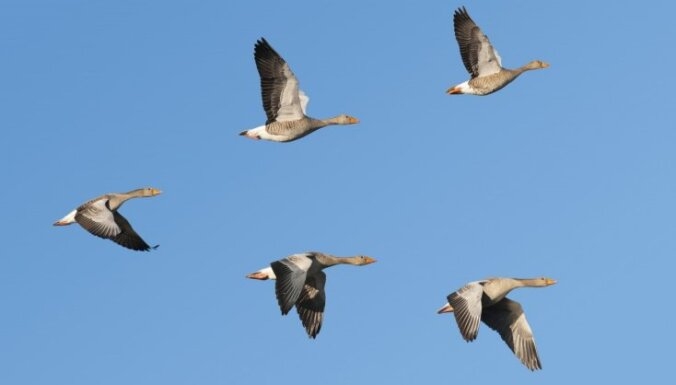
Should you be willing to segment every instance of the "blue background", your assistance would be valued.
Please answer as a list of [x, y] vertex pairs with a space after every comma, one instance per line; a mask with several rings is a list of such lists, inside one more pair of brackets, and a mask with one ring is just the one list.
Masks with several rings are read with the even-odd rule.
[[[0, 253], [0, 384], [328, 384], [495, 383], [654, 383], [671, 375], [674, 339], [672, 301], [675, 241], [674, 63], [674, 2], [511, 1], [507, 2], [231, 1], [4, 1], [0, 3], [0, 167], [2, 211]], [[533, 374], [520, 364], [496, 334], [482, 324], [477, 342], [464, 343], [451, 316], [434, 314], [449, 293], [467, 282], [492, 276], [531, 277], [545, 275], [559, 280], [555, 287], [517, 290], [509, 296], [523, 304], [535, 336], [544, 370]], [[265, 121], [252, 45], [263, 36], [288, 62], [311, 100], [307, 112], [316, 118], [348, 113], [362, 120], [358, 125], [326, 128], [294, 143], [255, 142], [236, 135]], [[369, 254], [379, 262], [365, 267], [340, 266], [328, 269], [326, 320], [317, 340], [308, 339], [295, 313], [281, 317], [271, 282], [248, 281], [243, 276], [291, 253], [318, 250], [339, 255]], [[467, 79], [453, 34], [451, 13], [463, 4], [499, 51], [506, 67], [517, 67], [535, 58], [550, 62], [551, 68], [527, 73], [499, 93], [485, 97], [445, 95], [444, 90]], [[107, 192], [120, 192], [146, 186], [161, 188], [162, 196], [130, 201], [121, 210], [148, 243], [162, 245], [151, 253], [137, 253], [97, 238], [77, 226], [55, 228], [52, 223], [87, 200]]]

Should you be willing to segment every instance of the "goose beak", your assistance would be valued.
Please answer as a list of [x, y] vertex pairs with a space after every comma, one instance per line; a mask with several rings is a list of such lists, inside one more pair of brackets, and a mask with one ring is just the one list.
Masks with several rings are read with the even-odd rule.
[[348, 117], [348, 120], [350, 124], [355, 124], [359, 123], [359, 119], [354, 117]]
[[557, 281], [553, 279], [549, 278], [546, 279], [546, 283], [549, 287], [549, 285], [553, 285], [557, 283]]
[[64, 226], [70, 224], [64, 221], [59, 220], [54, 223], [53, 222], [53, 226]]
[[266, 274], [261, 272], [256, 272], [249, 274], [245, 277], [247, 278], [261, 280], [268, 280], [269, 278], [270, 277]]
[[446, 91], [448, 95], [449, 94], [462, 94], [462, 92], [459, 87], [455, 86], [450, 88]]
[[450, 313], [454, 311], [454, 310], [451, 305], [447, 303], [446, 305], [445, 305], [437, 311], [437, 314]]

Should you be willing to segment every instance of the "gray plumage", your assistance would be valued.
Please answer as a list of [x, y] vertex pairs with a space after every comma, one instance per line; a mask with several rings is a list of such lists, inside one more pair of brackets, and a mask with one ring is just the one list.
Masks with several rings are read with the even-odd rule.
[[259, 272], [249, 275], [250, 278], [261, 279], [276, 279], [275, 288], [275, 293], [282, 315], [286, 315], [295, 306], [304, 328], [310, 338], [315, 338], [321, 329], [326, 300], [325, 290], [326, 276], [322, 269], [338, 264], [365, 265], [375, 262], [375, 259], [366, 256], [338, 257], [318, 252], [307, 252], [292, 255], [270, 264], [272, 275], [263, 275]]
[[68, 225], [76, 222], [90, 233], [100, 238], [109, 239], [122, 246], [137, 251], [147, 251], [158, 247], [158, 245], [152, 247], [146, 243], [132, 227], [128, 220], [117, 211], [123, 203], [130, 199], [140, 197], [150, 197], [159, 194], [159, 190], [152, 188], [144, 188], [122, 193], [111, 193], [102, 195], [83, 204], [60, 220], [53, 225], [61, 226]]
[[501, 58], [486, 36], [471, 18], [463, 6], [455, 11], [453, 17], [455, 37], [458, 44], [462, 61], [470, 76], [470, 80], [447, 89], [448, 94], [463, 94], [488, 95], [501, 89], [513, 81], [525, 71], [550, 67], [549, 64], [538, 60], [532, 61], [521, 67], [514, 69], [502, 68]]
[[358, 119], [342, 114], [330, 119], [315, 119], [306, 115], [306, 109], [309, 99], [299, 88], [299, 83], [291, 69], [284, 59], [273, 49], [265, 39], [262, 38], [256, 42], [254, 49], [254, 57], [260, 78], [262, 103], [267, 117], [265, 125], [241, 132], [240, 135], [255, 139], [262, 139], [280, 142], [290, 142], [301, 138], [323, 127], [336, 124], [344, 125], [357, 123]]
[[493, 278], [487, 280], [472, 282], [447, 296], [447, 304], [438, 311], [440, 313], [453, 312], [462, 337], [469, 342], [477, 338], [480, 320], [492, 329], [498, 332], [503, 340], [513, 352], [528, 369], [535, 370], [542, 368], [536, 348], [532, 331], [521, 306], [518, 302], [506, 298], [507, 294], [512, 290], [519, 287], [543, 287], [555, 284], [554, 280], [547, 278], [524, 279], [512, 278]]

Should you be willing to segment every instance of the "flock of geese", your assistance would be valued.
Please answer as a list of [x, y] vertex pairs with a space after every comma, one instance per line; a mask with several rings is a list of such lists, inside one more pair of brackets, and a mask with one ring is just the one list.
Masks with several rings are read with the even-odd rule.
[[[521, 362], [530, 370], [542, 369], [534, 341], [533, 334], [520, 304], [505, 297], [514, 289], [522, 287], [546, 287], [557, 282], [549, 278], [520, 279], [516, 278], [490, 278], [469, 283], [447, 296], [447, 303], [438, 310], [439, 314], [452, 312], [462, 336], [467, 342], [476, 339], [480, 321], [497, 332]], [[240, 135], [256, 140], [260, 139], [281, 142], [295, 141], [327, 125], [346, 125], [359, 123], [358, 119], [345, 114], [327, 119], [315, 119], [305, 114], [309, 99], [299, 87], [299, 82], [286, 61], [262, 38], [256, 42], [254, 50], [255, 62], [260, 76], [262, 100], [267, 119], [264, 125], [241, 132]], [[269, 266], [247, 275], [248, 279], [275, 280], [275, 294], [282, 314], [286, 315], [294, 306], [309, 337], [315, 338], [321, 329], [326, 298], [324, 287], [326, 280], [325, 268], [340, 264], [363, 266], [377, 261], [367, 256], [339, 257], [319, 252], [306, 252], [291, 255], [273, 262]], [[456, 10], [453, 17], [455, 37], [458, 43], [463, 63], [470, 75], [470, 79], [448, 89], [447, 94], [488, 95], [501, 89], [526, 71], [549, 67], [547, 63], [536, 60], [516, 69], [502, 68], [500, 56], [463, 7]], [[128, 199], [157, 196], [161, 191], [155, 188], [144, 188], [122, 193], [109, 193], [93, 199], [81, 205], [56, 222], [55, 227], [76, 223], [95, 236], [111, 240], [126, 248], [138, 251], [147, 251], [157, 248], [146, 243], [118, 211]]]

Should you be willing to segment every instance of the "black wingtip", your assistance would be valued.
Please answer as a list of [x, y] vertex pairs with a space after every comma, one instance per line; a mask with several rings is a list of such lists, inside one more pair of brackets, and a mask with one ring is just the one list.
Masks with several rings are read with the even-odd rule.
[[254, 58], [261, 58], [280, 57], [281, 59], [281, 55], [268, 43], [266, 39], [262, 38], [255, 43], [254, 48]]
[[463, 19], [467, 19], [472, 20], [468, 12], [464, 6], [460, 7], [461, 8], [456, 9], [453, 16], [454, 16], [454, 21], [458, 20], [459, 21]]
[[270, 44], [269, 44], [265, 38], [261, 37], [261, 38], [257, 40], [254, 48], [257, 50], [261, 48], [262, 47], [267, 47], [271, 48]]

